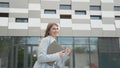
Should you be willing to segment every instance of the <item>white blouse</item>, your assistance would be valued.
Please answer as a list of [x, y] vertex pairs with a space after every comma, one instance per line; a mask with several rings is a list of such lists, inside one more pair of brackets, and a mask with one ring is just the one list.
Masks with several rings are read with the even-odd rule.
[[37, 60], [34, 65], [33, 68], [54, 68], [54, 64], [53, 66], [49, 66], [46, 62], [56, 61], [60, 59], [59, 53], [49, 54], [48, 56], [47, 52], [47, 48], [55, 39], [55, 38], [51, 36], [48, 36], [42, 39], [38, 48], [38, 51]]

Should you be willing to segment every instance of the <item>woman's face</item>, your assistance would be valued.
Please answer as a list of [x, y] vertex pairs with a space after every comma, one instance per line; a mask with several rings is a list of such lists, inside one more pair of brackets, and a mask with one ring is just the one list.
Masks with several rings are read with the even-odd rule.
[[50, 30], [50, 32], [49, 32], [51, 36], [56, 37], [57, 36], [59, 32], [58, 27], [57, 25], [53, 25]]

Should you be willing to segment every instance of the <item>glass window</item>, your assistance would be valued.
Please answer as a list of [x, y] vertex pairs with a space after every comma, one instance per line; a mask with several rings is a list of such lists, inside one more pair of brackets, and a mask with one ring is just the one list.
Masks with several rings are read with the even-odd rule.
[[[33, 46], [29, 46], [27, 47], [28, 49], [28, 55], [27, 53], [28, 57], [28, 65], [27, 63], [28, 67], [29, 68], [33, 68], [34, 65], [37, 60], [37, 52], [38, 46], [34, 45]], [[23, 59], [23, 61], [24, 61], [24, 60]]]
[[61, 44], [67, 45], [71, 44], [72, 46], [73, 42], [73, 38], [67, 37], [58, 37], [58, 42]]
[[71, 5], [60, 5], [60, 9], [63, 9], [66, 10], [64, 9], [69, 10], [71, 9]]
[[52, 10], [46, 9], [44, 10], [44, 14], [56, 14], [56, 10]]
[[120, 6], [114, 6], [114, 11], [120, 11]]
[[96, 6], [92, 5], [91, 7], [90, 5], [90, 10], [96, 10], [94, 11], [101, 10], [101, 6]]
[[71, 19], [71, 15], [61, 14], [60, 17], [62, 19]]
[[91, 59], [90, 64], [90, 68], [99, 68], [98, 61], [98, 51], [97, 44], [95, 45], [90, 45], [90, 57]]
[[75, 38], [75, 44], [89, 44], [89, 42], [88, 38]]
[[97, 44], [97, 42], [98, 38], [90, 38], [90, 44]]
[[75, 10], [75, 14], [78, 15], [86, 15], [86, 11], [84, 10]]
[[[75, 47], [75, 68], [99, 68], [98, 61], [98, 53], [97, 50], [98, 52], [97, 47], [96, 41], [97, 43], [97, 38], [76, 38], [74, 39], [75, 45], [74, 43]], [[83, 63], [80, 62], [81, 60], [82, 62]]]
[[28, 18], [16, 18], [16, 22], [19, 22], [28, 23]]
[[27, 44], [38, 44], [40, 40], [40, 38], [38, 37], [27, 37]]
[[115, 16], [115, 20], [120, 20], [120, 16]]
[[75, 45], [75, 68], [90, 68], [89, 65], [90, 64], [89, 57], [89, 50], [88, 52], [89, 48], [89, 45], [84, 45], [78, 44], [80, 45]]
[[9, 2], [0, 2], [0, 7], [3, 8], [8, 8], [9, 6]]
[[73, 68], [73, 51], [72, 44], [62, 44], [60, 45], [64, 48], [70, 48], [71, 49], [70, 58], [67, 60], [66, 61], [62, 66], [62, 68]]
[[120, 66], [120, 53], [99, 53], [99, 64], [100, 68], [119, 68]]
[[[11, 53], [10, 49], [12, 46], [11, 42], [12, 42], [10, 37], [0, 36], [0, 68], [8, 68], [10, 66], [7, 64], [11, 62], [9, 62], [10, 58], [9, 56]], [[9, 58], [9, 59], [8, 60], [8, 58]]]
[[90, 45], [90, 51], [93, 52], [97, 50], [97, 45]]
[[0, 17], [8, 17], [10, 15], [7, 13], [0, 13]]
[[73, 49], [72, 51], [73, 47], [72, 49], [73, 42], [73, 38], [71, 37], [58, 37], [57, 40], [59, 44], [60, 42], [60, 45], [64, 48], [70, 48], [71, 50], [70, 58], [63, 64], [62, 68], [73, 68]]
[[[62, 64], [62, 68], [99, 68], [99, 66], [103, 66], [103, 68], [110, 68], [110, 66], [108, 67], [104, 67], [111, 64], [111, 68], [118, 68], [120, 67], [119, 64], [120, 63], [119, 58], [120, 54], [119, 56], [118, 52], [116, 53], [112, 53], [108, 55], [108, 53], [103, 53], [99, 52], [100, 54], [99, 56], [100, 62], [98, 60], [98, 53], [97, 47], [98, 47], [96, 43], [99, 40], [95, 37], [90, 37], [92, 38], [84, 37], [67, 37], [69, 36], [65, 37], [61, 36], [63, 37], [58, 37], [55, 39], [59, 42], [61, 46], [66, 48], [66, 47], [71, 49], [71, 52], [70, 57], [66, 62]], [[17, 36], [15, 37], [0, 37], [0, 42], [1, 46], [0, 47], [0, 64], [2, 68], [4, 68], [2, 67], [8, 68], [8, 65], [11, 68], [21, 68], [25, 67], [32, 68], [34, 64], [37, 59], [37, 53], [38, 45], [35, 45], [39, 42], [37, 41], [44, 37], [35, 37], [37, 36], [31, 37], [33, 36], [27, 37], [21, 36]], [[100, 44], [99, 48], [103, 45], [105, 44], [106, 46], [106, 41], [102, 40], [103, 41], [102, 45]], [[106, 60], [104, 63], [104, 59], [106, 59]], [[120, 42], [120, 38], [119, 37], [119, 42]], [[111, 40], [114, 41], [114, 40], [115, 39]], [[118, 43], [118, 40], [116, 40], [117, 41]], [[113, 41], [112, 43], [114, 44]], [[107, 44], [109, 45], [108, 42]], [[10, 62], [9, 64], [7, 63]], [[99, 64], [97, 63], [99, 62]], [[109, 38], [108, 39], [109, 41]], [[108, 49], [108, 46], [107, 47]]]
[[26, 41], [26, 37], [14, 37], [14, 44], [26, 44], [27, 40]]
[[93, 20], [101, 20], [101, 16], [95, 15], [90, 15], [90, 18]]
[[119, 49], [120, 47], [120, 37], [119, 39]]

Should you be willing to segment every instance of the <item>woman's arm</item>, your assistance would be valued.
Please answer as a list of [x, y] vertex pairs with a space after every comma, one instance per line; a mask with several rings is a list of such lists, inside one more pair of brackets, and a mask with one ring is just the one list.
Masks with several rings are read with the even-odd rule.
[[50, 62], [58, 60], [60, 58], [59, 53], [49, 54], [49, 55], [42, 53], [39, 55], [38, 56], [38, 62]]
[[50, 54], [45, 53], [47, 52], [47, 48], [49, 44], [49, 43], [48, 39], [44, 39], [40, 41], [42, 42], [41, 43], [39, 47], [38, 54], [38, 59], [37, 57], [39, 63], [40, 62], [50, 62], [55, 61], [59, 59], [60, 59], [59, 52], [58, 53]]

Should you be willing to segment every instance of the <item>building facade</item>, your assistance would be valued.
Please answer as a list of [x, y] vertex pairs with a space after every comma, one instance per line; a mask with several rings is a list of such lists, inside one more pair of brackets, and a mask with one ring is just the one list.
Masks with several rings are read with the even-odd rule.
[[46, 27], [49, 22], [55, 22], [59, 24], [60, 31], [59, 36], [55, 39], [64, 47], [69, 47], [72, 51], [70, 57], [70, 59], [65, 63], [63, 63], [63, 68], [120, 68], [120, 0], [0, 0], [0, 68], [32, 68], [34, 63], [36, 60], [37, 53], [38, 41], [39, 40], [43, 38], [44, 32]]

